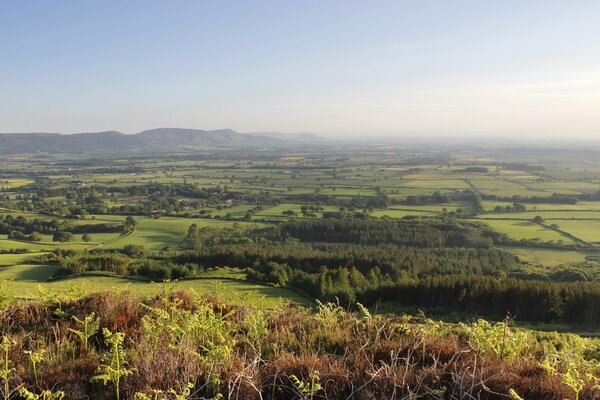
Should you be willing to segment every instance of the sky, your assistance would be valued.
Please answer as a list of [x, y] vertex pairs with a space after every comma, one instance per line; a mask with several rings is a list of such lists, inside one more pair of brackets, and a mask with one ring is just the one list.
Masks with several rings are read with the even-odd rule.
[[242, 132], [312, 132], [339, 137], [425, 135], [504, 135], [549, 138], [600, 137], [600, 1], [424, 0], [405, 1], [259, 0], [163, 0], [32, 0], [24, 1], [0, 1], [0, 132], [82, 132], [112, 130], [130, 133], [161, 126], [206, 129], [230, 128]]

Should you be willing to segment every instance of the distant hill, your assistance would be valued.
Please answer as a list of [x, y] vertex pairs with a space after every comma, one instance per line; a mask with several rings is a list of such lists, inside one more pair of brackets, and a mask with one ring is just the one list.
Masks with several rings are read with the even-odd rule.
[[208, 130], [171, 128], [161, 128], [144, 131], [136, 134], [129, 135], [114, 131], [70, 134], [48, 133], [10, 133], [0, 134], [0, 154], [27, 153], [41, 152], [48, 153], [95, 153], [118, 152], [153, 152], [182, 151], [200, 149], [248, 148], [285, 147], [303, 143], [309, 144], [323, 139], [313, 134], [258, 133], [239, 133], [230, 129]]

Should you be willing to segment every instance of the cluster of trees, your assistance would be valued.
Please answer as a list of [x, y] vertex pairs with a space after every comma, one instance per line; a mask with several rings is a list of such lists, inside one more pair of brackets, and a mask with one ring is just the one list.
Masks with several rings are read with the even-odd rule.
[[527, 206], [521, 203], [515, 202], [511, 205], [505, 205], [507, 206], [497, 205], [494, 209], [494, 211], [499, 213], [500, 212], [506, 212], [510, 213], [515, 212], [523, 212], [527, 211]]
[[393, 279], [376, 267], [363, 274], [357, 267], [329, 268], [322, 266], [317, 273], [309, 273], [291, 268], [285, 264], [269, 262], [256, 264], [255, 268], [249, 269], [248, 278], [254, 280], [259, 280], [297, 288], [317, 298], [349, 304], [356, 301], [368, 306], [381, 302], [397, 302], [403, 305], [456, 311], [500, 319], [509, 312], [524, 321], [547, 322], [564, 322], [591, 326], [600, 323], [600, 282], [570, 283], [519, 279], [478, 275], [434, 275], [416, 278]]
[[0, 234], [11, 234], [11, 232], [19, 232], [23, 234], [31, 234], [35, 232], [45, 234], [51, 234], [57, 231], [63, 231], [72, 229], [73, 225], [70, 221], [58, 219], [28, 219], [20, 215], [15, 217], [10, 214], [0, 215]]
[[332, 268], [355, 267], [363, 273], [368, 274], [371, 269], [377, 268], [385, 275], [389, 275], [392, 280], [414, 277], [443, 274], [505, 274], [518, 264], [518, 260], [510, 253], [496, 249], [432, 248], [403, 248], [391, 245], [371, 246], [339, 244], [325, 245], [316, 247], [296, 244], [263, 243], [223, 244], [212, 246], [203, 246], [192, 252], [183, 252], [174, 256], [173, 260], [179, 263], [193, 263], [209, 267], [226, 265], [243, 268], [252, 268], [272, 262], [284, 265], [292, 270], [310, 273], [317, 273], [323, 265]]
[[101, 272], [124, 276], [139, 275], [160, 281], [168, 279], [181, 279], [193, 276], [204, 270], [196, 264], [179, 264], [172, 261], [168, 258], [150, 254], [144, 251], [143, 246], [130, 245], [120, 250], [104, 250], [88, 252], [59, 252], [44, 261], [58, 263], [59, 269], [54, 273], [54, 278], [86, 272]]
[[28, 219], [23, 216], [19, 216], [15, 217], [9, 214], [0, 217], [0, 234], [6, 234], [9, 239], [16, 240], [38, 242], [43, 240], [43, 234], [53, 235], [53, 241], [60, 242], [65, 242], [72, 241], [75, 234], [82, 234], [82, 240], [87, 241], [91, 241], [90, 233], [117, 233], [132, 229], [132, 221], [126, 220], [124, 224], [113, 224], [109, 223], [91, 224], [73, 224], [71, 221], [62, 219]]
[[517, 195], [509, 197], [489, 194], [483, 194], [482, 197], [484, 200], [497, 201], [511, 202], [518, 203], [530, 203], [553, 204], [566, 204], [573, 205], [578, 204], [579, 196], [575, 195], [568, 195], [555, 193], [551, 196], [521, 196]]
[[357, 298], [367, 306], [382, 301], [395, 301], [405, 305], [453, 310], [502, 319], [508, 311], [522, 321], [550, 322], [558, 321], [591, 326], [600, 324], [600, 283], [566, 283], [524, 280], [505, 278], [501, 279], [482, 276], [439, 276], [416, 280], [407, 280], [384, 285], [364, 292]]
[[368, 210], [387, 208], [390, 206], [391, 202], [389, 198], [385, 195], [371, 196], [339, 196], [316, 193], [312, 194], [304, 194], [286, 195], [285, 200], [289, 202], [297, 202], [318, 205], [324, 205], [342, 207], [350, 211], [367, 209]]
[[493, 233], [484, 225], [447, 218], [419, 220], [404, 219], [400, 220], [366, 219], [316, 219], [287, 221], [276, 226], [265, 229], [264, 235], [274, 241], [284, 241], [290, 238], [294, 238], [303, 242], [316, 243], [344, 243], [370, 245], [393, 244], [402, 246], [439, 248], [448, 247], [490, 248], [493, 244]]

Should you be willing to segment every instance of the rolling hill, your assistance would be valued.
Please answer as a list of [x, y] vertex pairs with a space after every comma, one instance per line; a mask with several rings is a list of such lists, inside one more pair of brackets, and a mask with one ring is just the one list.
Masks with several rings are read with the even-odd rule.
[[253, 133], [249, 134], [239, 133], [230, 129], [208, 130], [172, 128], [157, 128], [129, 135], [114, 131], [70, 134], [50, 133], [10, 133], [0, 134], [0, 154], [31, 153], [96, 153], [119, 152], [148, 152], [189, 151], [199, 149], [206, 149], [284, 147], [313, 143], [321, 138], [312, 134], [305, 134]]

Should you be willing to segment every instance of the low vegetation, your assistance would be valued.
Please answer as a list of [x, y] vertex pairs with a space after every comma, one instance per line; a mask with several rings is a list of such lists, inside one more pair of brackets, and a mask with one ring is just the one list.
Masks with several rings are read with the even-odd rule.
[[445, 324], [422, 317], [401, 317], [373, 315], [358, 303], [352, 313], [332, 303], [319, 304], [313, 313], [305, 309], [289, 306], [268, 311], [232, 306], [213, 297], [207, 298], [184, 292], [163, 293], [142, 302], [126, 293], [103, 292], [81, 298], [43, 298], [38, 301], [6, 305], [0, 314], [3, 358], [0, 379], [4, 398], [45, 399], [185, 399], [189, 398], [300, 399], [358, 399], [469, 398], [492, 399], [501, 398], [556, 399], [596, 398], [600, 393], [596, 383], [600, 375], [600, 341], [567, 334], [548, 334], [512, 328], [509, 318], [495, 325], [482, 321], [470, 324]]

